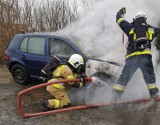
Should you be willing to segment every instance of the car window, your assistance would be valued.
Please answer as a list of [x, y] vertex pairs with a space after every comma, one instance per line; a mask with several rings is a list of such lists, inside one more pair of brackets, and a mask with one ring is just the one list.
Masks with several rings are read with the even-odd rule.
[[44, 55], [44, 48], [45, 42], [45, 38], [41, 37], [30, 37], [28, 43], [28, 51], [26, 52], [34, 54]]
[[75, 52], [68, 44], [61, 40], [56, 38], [57, 39], [50, 38], [49, 41], [49, 49], [50, 47], [49, 52], [50, 56], [54, 55], [63, 56], [69, 56], [75, 53]]
[[20, 51], [25, 52], [27, 52], [27, 47], [28, 37], [26, 38], [24, 38], [20, 46]]
[[88, 58], [96, 58], [94, 53], [91, 52], [90, 49], [86, 48], [84, 48], [84, 45], [79, 41], [81, 40], [76, 37], [71, 37], [69, 38], [68, 38], [71, 42], [75, 44], [82, 53]]

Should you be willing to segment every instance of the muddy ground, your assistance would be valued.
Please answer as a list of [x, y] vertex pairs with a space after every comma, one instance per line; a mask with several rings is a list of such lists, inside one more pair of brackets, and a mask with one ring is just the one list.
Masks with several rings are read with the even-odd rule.
[[[31, 86], [35, 85], [35, 82], [30, 85], [26, 85], [24, 86], [16, 84], [12, 79], [12, 78], [5, 66], [0, 65], [0, 125], [55, 125], [159, 125], [160, 113], [160, 103], [158, 102], [150, 102], [146, 103], [115, 105], [99, 107], [94, 108], [86, 109], [71, 111], [60, 113], [45, 116], [41, 116], [29, 118], [22, 118], [18, 110], [17, 103], [17, 93]], [[37, 102], [47, 96], [48, 96], [44, 88], [42, 88], [35, 91], [25, 94], [22, 98], [23, 103], [25, 112], [38, 112], [42, 110], [38, 104]]]

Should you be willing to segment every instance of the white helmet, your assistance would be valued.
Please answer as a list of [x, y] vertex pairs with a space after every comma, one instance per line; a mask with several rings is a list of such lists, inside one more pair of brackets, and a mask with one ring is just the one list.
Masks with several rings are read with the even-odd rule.
[[68, 60], [68, 63], [72, 66], [73, 66], [74, 69], [77, 70], [78, 73], [79, 69], [80, 71], [82, 67], [80, 67], [84, 65], [84, 60], [82, 56], [78, 54], [73, 54], [73, 56], [72, 54]]
[[139, 11], [135, 14], [134, 19], [134, 20], [140, 17], [145, 17], [143, 18], [147, 19], [145, 13], [143, 11]]

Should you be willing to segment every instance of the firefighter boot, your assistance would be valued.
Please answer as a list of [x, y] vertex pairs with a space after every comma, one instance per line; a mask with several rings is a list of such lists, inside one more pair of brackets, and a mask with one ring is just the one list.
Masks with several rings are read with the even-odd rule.
[[46, 105], [47, 109], [52, 110], [63, 108], [67, 108], [71, 106], [70, 100], [69, 103], [67, 99], [62, 100], [54, 99], [49, 99], [47, 102], [47, 107]]
[[123, 93], [123, 92], [113, 89], [112, 91], [113, 95], [114, 102], [115, 101], [116, 101], [120, 99]]
[[69, 104], [63, 106], [63, 108], [67, 108], [71, 107], [71, 103], [67, 103]]
[[149, 92], [152, 99], [156, 99], [159, 98], [159, 92], [158, 88], [153, 88], [155, 89], [149, 89]]
[[46, 111], [50, 111], [51, 110], [49, 104], [48, 100], [41, 100], [40, 102], [45, 112]]

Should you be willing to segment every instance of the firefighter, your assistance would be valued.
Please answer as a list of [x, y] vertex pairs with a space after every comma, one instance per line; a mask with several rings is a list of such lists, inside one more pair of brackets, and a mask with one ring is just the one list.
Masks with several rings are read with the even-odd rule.
[[70, 87], [69, 86], [77, 88], [84, 86], [86, 84], [85, 77], [86, 77], [83, 72], [84, 62], [84, 60], [82, 56], [78, 54], [74, 54], [72, 55], [71, 55], [66, 64], [59, 65], [53, 72], [53, 78], [48, 81], [49, 82], [56, 81], [54, 80], [69, 79], [80, 78], [80, 82], [70, 82], [66, 84], [62, 83], [49, 85], [46, 87], [47, 92], [49, 92], [54, 98], [55, 99], [50, 99], [41, 101], [42, 106], [43, 106], [45, 111], [50, 110], [52, 110], [62, 108], [70, 107], [71, 105], [71, 101], [66, 91], [66, 87]]
[[143, 77], [148, 88], [149, 93], [151, 97], [152, 98], [156, 98], [160, 95], [158, 95], [159, 91], [156, 84], [156, 80], [152, 60], [151, 47], [151, 43], [156, 36], [157, 36], [160, 31], [160, 28], [156, 28], [146, 23], [147, 19], [145, 13], [141, 11], [137, 12], [133, 19], [133, 22], [131, 23], [127, 22], [123, 17], [127, 9], [123, 8], [119, 10], [116, 16], [116, 21], [117, 23], [123, 31], [128, 37], [128, 46], [126, 47], [127, 51], [125, 58], [125, 64], [123, 68], [122, 72], [116, 84], [113, 85], [113, 89], [115, 96], [116, 99], [120, 98], [124, 91], [127, 84], [131, 78], [138, 68], [142, 71]]

